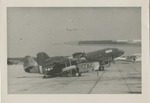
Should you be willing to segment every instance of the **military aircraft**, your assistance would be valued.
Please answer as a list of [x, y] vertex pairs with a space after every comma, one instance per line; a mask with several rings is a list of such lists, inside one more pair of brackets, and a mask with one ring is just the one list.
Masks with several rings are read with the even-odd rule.
[[7, 60], [7, 64], [10, 65], [16, 65], [21, 61], [17, 60]]
[[30, 56], [26, 56], [24, 59], [24, 70], [29, 73], [39, 73], [44, 74], [44, 77], [50, 76], [54, 77], [55, 76], [61, 75], [70, 76], [79, 76], [83, 73], [92, 71], [97, 70], [104, 70], [104, 69], [103, 65], [107, 64], [114, 60], [115, 58], [119, 57], [124, 54], [124, 51], [120, 50], [116, 48], [108, 48], [100, 50], [99, 50], [87, 53], [79, 52], [75, 53], [71, 56], [62, 56], [52, 57], [50, 58], [46, 53], [42, 52], [38, 53], [37, 56], [37, 62]]
[[136, 53], [138, 54], [134, 54], [129, 56], [121, 56], [114, 59], [116, 61], [120, 61], [133, 62], [133, 63], [136, 62], [141, 61], [141, 54], [140, 53]]

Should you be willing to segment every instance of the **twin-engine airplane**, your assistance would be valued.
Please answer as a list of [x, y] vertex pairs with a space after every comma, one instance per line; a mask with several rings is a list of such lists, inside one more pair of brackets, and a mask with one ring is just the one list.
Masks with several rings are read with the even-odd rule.
[[119, 57], [124, 54], [124, 51], [120, 50], [116, 48], [106, 48], [108, 49], [104, 49], [87, 53], [78, 52], [73, 54], [72, 57], [66, 56], [56, 57], [52, 57], [50, 58], [46, 53], [42, 52], [37, 54], [37, 62], [30, 56], [26, 56], [24, 59], [24, 70], [29, 73], [37, 73], [44, 74], [44, 77], [51, 76], [65, 75], [66, 76], [79, 76], [83, 73], [88, 72], [99, 70], [104, 70], [104, 69], [103, 65], [107, 64], [114, 60], [115, 58]]

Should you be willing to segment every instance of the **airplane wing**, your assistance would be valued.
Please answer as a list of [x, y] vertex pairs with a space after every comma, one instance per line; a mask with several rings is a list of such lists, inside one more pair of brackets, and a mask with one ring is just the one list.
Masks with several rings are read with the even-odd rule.
[[141, 40], [86, 40], [84, 41], [74, 41], [66, 42], [63, 44], [74, 45], [80, 45], [78, 46], [83, 45], [128, 45], [141, 46]]
[[69, 66], [62, 69], [62, 72], [64, 72], [72, 70], [76, 70], [76, 66], [74, 65], [70, 66]]

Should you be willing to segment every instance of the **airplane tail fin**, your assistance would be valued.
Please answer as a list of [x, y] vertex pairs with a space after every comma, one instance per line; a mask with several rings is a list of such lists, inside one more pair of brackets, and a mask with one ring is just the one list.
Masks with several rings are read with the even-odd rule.
[[40, 73], [38, 65], [35, 61], [31, 56], [26, 56], [23, 60], [24, 64], [23, 64], [25, 72], [32, 73]]
[[38, 53], [37, 56], [37, 63], [41, 66], [43, 66], [50, 58], [46, 53], [42, 52], [40, 53]]

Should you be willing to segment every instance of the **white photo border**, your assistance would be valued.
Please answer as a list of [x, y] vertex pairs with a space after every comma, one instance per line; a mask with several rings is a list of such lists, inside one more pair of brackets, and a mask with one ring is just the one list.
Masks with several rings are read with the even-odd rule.
[[[150, 71], [149, 58], [150, 60], [149, 51], [149, 1], [147, 0], [2, 0], [0, 3], [0, 12], [1, 10], [0, 19], [0, 29], [1, 27], [0, 36], [0, 62], [2, 86], [1, 90], [2, 92], [2, 103], [50, 103], [48, 102], [55, 103], [61, 102], [67, 103], [74, 102], [72, 103], [80, 102], [91, 103], [93, 102], [98, 103], [102, 102], [109, 103], [115, 102], [113, 103], [134, 103], [132, 102], [139, 103], [149, 103], [150, 99], [148, 99], [150, 96], [150, 79], [149, 81], [150, 75]], [[141, 22], [142, 38], [142, 94], [89, 94], [38, 94], [8, 94], [7, 89], [8, 88], [7, 81], [7, 7], [141, 7], [141, 13], [142, 18]]]

